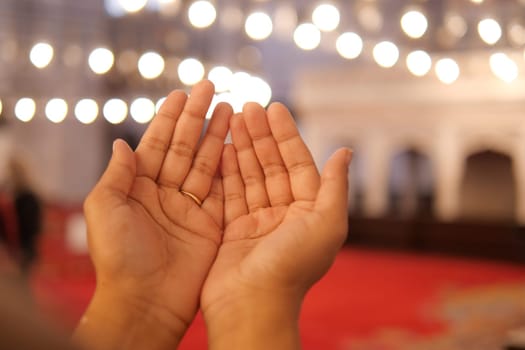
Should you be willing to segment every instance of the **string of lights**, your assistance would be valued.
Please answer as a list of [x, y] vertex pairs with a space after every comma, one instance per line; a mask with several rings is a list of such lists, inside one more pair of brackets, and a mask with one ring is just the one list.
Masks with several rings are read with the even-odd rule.
[[[384, 29], [390, 19], [381, 9], [387, 5], [378, 1], [351, 1], [352, 17], [348, 14], [350, 6], [341, 1], [311, 2], [307, 7], [307, 16], [299, 11], [295, 1], [257, 1], [257, 6], [246, 6], [242, 8], [227, 1], [214, 1], [202, 0], [186, 2], [179, 0], [105, 0], [105, 9], [110, 16], [117, 18], [139, 15], [143, 12], [153, 12], [174, 20], [184, 17], [195, 31], [208, 31], [218, 22], [226, 31], [243, 31], [255, 44], [272, 38], [292, 41], [300, 50], [311, 51], [328, 47], [320, 44], [327, 38], [335, 38], [332, 50], [346, 60], [352, 61], [363, 57], [365, 50], [369, 50], [374, 61], [380, 67], [389, 68], [400, 66], [403, 58], [408, 71], [417, 77], [423, 77], [434, 71], [437, 78], [444, 84], [451, 84], [461, 77], [462, 67], [448, 53], [446, 49], [451, 42], [457, 44], [470, 33], [476, 32], [479, 43], [490, 51], [487, 67], [496, 77], [509, 84], [516, 80], [525, 61], [525, 27], [519, 15], [509, 19], [506, 14], [504, 22], [498, 21], [496, 13], [491, 17], [481, 10], [475, 11], [475, 15], [462, 13], [460, 6], [448, 8], [441, 14], [439, 28], [432, 28], [432, 20], [429, 16], [431, 1], [407, 1], [399, 17], [397, 26], [403, 37], [393, 35], [388, 40], [384, 39]], [[217, 85], [216, 101], [229, 101], [237, 111], [247, 101], [255, 101], [267, 106], [272, 97], [272, 89], [265, 80], [249, 73], [219, 65], [206, 64], [194, 57], [178, 58], [177, 76], [182, 85], [191, 86], [206, 76]], [[92, 73], [101, 76], [107, 75], [121, 62], [128, 62], [131, 70], [136, 70], [145, 81], [154, 81], [166, 74], [167, 56], [151, 50], [139, 55], [135, 52], [123, 51], [101, 46], [89, 51], [86, 61]], [[90, 99], [77, 98], [75, 113], [78, 120], [83, 123], [93, 122], [99, 114], [99, 104], [103, 104], [102, 113], [109, 123], [120, 123], [130, 114], [133, 119], [140, 123], [148, 122], [154, 114], [156, 102], [141, 96], [128, 105], [123, 99], [112, 98], [103, 103]], [[44, 70], [57, 58], [52, 41], [33, 44], [28, 56], [34, 67]], [[68, 103], [62, 98], [49, 98], [45, 106], [45, 114], [50, 121], [57, 123], [63, 121], [68, 113]], [[15, 101], [14, 114], [20, 121], [31, 121], [37, 108], [31, 97], [4, 97]], [[455, 2], [481, 8], [486, 3], [482, 0], [459, 0]], [[430, 50], [427, 43], [441, 39], [440, 50]], [[513, 0], [510, 6], [524, 10], [525, 0]], [[356, 22], [349, 26], [348, 17], [354, 18]]]

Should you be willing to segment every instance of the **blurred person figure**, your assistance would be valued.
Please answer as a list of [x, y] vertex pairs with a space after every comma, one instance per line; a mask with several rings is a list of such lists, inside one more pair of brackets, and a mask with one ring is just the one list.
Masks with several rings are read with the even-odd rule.
[[8, 185], [12, 198], [12, 204], [15, 218], [18, 246], [19, 250], [17, 259], [23, 272], [27, 274], [37, 257], [37, 244], [38, 236], [41, 231], [42, 223], [42, 205], [33, 182], [31, 180], [31, 174], [27, 165], [21, 156], [16, 154], [10, 157], [8, 165]]

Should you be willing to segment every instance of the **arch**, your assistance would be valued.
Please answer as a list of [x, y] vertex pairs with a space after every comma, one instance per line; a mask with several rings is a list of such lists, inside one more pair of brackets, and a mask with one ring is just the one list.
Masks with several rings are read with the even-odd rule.
[[434, 177], [432, 163], [429, 157], [425, 154], [414, 148], [408, 148], [394, 154], [390, 162], [389, 187], [389, 213], [392, 215], [408, 217], [423, 216], [431, 215], [433, 198]]
[[472, 154], [466, 158], [465, 163], [464, 172], [460, 186], [460, 218], [466, 220], [501, 221], [515, 221], [516, 201], [516, 185], [512, 167], [512, 158], [507, 154], [489, 149], [486, 149]]
[[509, 137], [501, 135], [487, 134], [482, 134], [480, 135], [471, 135], [463, 140], [463, 151], [466, 159], [470, 156], [487, 151], [495, 152], [503, 155], [507, 155], [511, 158], [513, 158], [513, 153], [515, 148], [515, 144], [513, 139]]

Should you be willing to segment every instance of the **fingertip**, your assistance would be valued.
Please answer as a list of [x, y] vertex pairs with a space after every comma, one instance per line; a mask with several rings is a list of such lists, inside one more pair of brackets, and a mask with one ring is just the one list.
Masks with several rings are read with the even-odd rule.
[[337, 150], [332, 157], [339, 157], [343, 158], [344, 162], [347, 167], [349, 167], [353, 158], [353, 150], [349, 148], [345, 147], [344, 147]]
[[220, 102], [216, 105], [215, 109], [216, 111], [220, 111], [222, 113], [233, 115], [233, 109], [232, 107], [229, 103], [225, 102]]
[[215, 85], [211, 81], [207, 79], [204, 79], [202, 80], [196, 84], [194, 86], [192, 90], [195, 89], [201, 89], [206, 91], [210, 91], [214, 93], [215, 93]]
[[243, 105], [243, 112], [246, 113], [260, 113], [262, 110], [264, 113], [264, 109], [259, 103], [255, 102], [248, 102]]
[[112, 146], [112, 150], [114, 155], [120, 156], [133, 152], [131, 148], [125, 140], [118, 138], [116, 139], [115, 139]]
[[289, 108], [287, 106], [280, 102], [272, 102], [268, 107], [267, 109], [269, 113], [285, 113], [291, 115]]

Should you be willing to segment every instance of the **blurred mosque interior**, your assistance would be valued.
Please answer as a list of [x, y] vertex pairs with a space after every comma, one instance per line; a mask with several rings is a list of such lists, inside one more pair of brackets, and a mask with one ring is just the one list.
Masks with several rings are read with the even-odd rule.
[[38, 193], [53, 213], [45, 218], [61, 218], [59, 223], [45, 222], [44, 251], [51, 251], [50, 242], [61, 242], [71, 255], [86, 255], [85, 230], [81, 213], [81, 202], [97, 180], [110, 155], [112, 141], [119, 136], [134, 147], [166, 94], [173, 89], [189, 89], [198, 81], [206, 77], [216, 84], [214, 103], [227, 100], [238, 112], [246, 101], [255, 101], [265, 106], [276, 100], [289, 105], [319, 167], [338, 146], [349, 146], [355, 151], [350, 173], [348, 246], [436, 254], [525, 263], [525, 32], [525, 0], [209, 0], [1, 0], [0, 5], [0, 185], [8, 181], [8, 160], [12, 154], [22, 155], [32, 167], [32, 178]]

